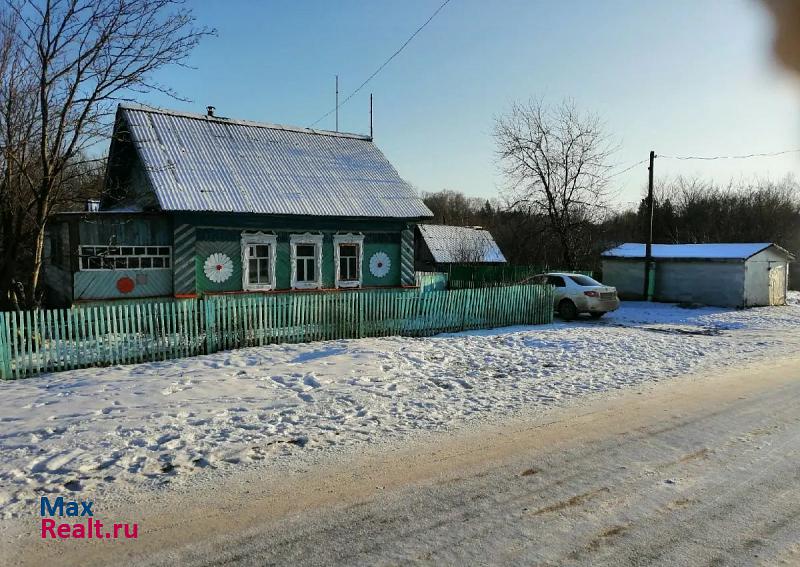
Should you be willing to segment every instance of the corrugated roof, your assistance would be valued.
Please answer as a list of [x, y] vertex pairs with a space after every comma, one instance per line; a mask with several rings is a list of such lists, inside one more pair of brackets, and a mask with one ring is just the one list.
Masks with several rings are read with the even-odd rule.
[[120, 105], [120, 112], [127, 122], [133, 142], [143, 162], [161, 208], [170, 211], [202, 211], [325, 216], [411, 218], [431, 217], [432, 213], [371, 141], [370, 137], [175, 112], [136, 106]]
[[[653, 244], [652, 254], [654, 258], [670, 259], [746, 259], [772, 246], [781, 251], [791, 258], [791, 253], [772, 243], [709, 243], [707, 244], [679, 244], [675, 245]], [[645, 258], [645, 244], [639, 243], [626, 243], [602, 253], [602, 257], [637, 258]]]
[[442, 225], [420, 224], [418, 227], [422, 236], [436, 263], [480, 262], [485, 263], [504, 263], [507, 261], [488, 230]]

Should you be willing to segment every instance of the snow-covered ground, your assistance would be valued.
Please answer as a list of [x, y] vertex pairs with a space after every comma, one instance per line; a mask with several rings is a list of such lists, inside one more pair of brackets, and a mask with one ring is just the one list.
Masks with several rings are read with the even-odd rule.
[[455, 426], [471, 420], [497, 420], [514, 413], [563, 404], [579, 396], [682, 375], [716, 366], [737, 365], [750, 360], [796, 353], [800, 342], [800, 294], [793, 294], [789, 306], [738, 311], [712, 308], [687, 309], [665, 304], [625, 303], [619, 311], [603, 319], [452, 334], [420, 339], [394, 337], [261, 347], [173, 361], [66, 372], [0, 384], [0, 514], [7, 517], [22, 513], [40, 493], [74, 491], [85, 493], [110, 487], [152, 485], [187, 481], [198, 471], [262, 465], [292, 453], [381, 440], [415, 431]]

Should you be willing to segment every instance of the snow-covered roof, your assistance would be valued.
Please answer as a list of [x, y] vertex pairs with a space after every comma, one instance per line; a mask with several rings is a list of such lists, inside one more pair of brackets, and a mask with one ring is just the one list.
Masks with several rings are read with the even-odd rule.
[[138, 106], [120, 105], [118, 126], [127, 128], [162, 210], [229, 212], [294, 215], [399, 218], [426, 218], [433, 215], [415, 192], [400, 176], [368, 136], [237, 120], [220, 117], [169, 111]]
[[436, 263], [505, 263], [506, 260], [498, 246], [489, 232], [483, 229], [442, 225], [422, 224], [418, 225], [422, 238], [430, 251]]
[[[705, 244], [678, 244], [674, 245], [660, 244], [654, 244], [652, 248], [652, 254], [654, 258], [665, 259], [689, 259], [744, 260], [770, 247], [774, 247], [790, 259], [794, 258], [788, 251], [772, 243], [707, 243]], [[622, 258], [645, 258], [645, 244], [639, 243], [626, 243], [601, 253], [603, 257]]]

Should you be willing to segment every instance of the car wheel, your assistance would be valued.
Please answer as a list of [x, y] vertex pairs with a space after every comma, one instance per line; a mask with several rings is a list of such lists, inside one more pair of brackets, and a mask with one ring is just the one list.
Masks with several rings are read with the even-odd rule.
[[591, 317], [594, 319], [598, 319], [605, 315], [605, 312], [592, 312], [594, 313], [590, 313]]
[[577, 309], [575, 305], [572, 301], [568, 300], [563, 300], [559, 305], [558, 310], [559, 316], [563, 319], [567, 321], [571, 321], [577, 317]]

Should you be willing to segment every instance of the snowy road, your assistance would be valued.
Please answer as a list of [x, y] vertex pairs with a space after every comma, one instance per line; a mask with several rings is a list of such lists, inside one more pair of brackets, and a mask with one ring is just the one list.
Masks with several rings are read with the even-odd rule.
[[67, 372], [0, 384], [0, 451], [0, 515], [9, 518], [30, 512], [39, 494], [66, 492], [95, 497], [110, 492], [117, 498], [127, 489], [182, 489], [197, 479], [237, 473], [243, 469], [278, 466], [291, 468], [293, 458], [312, 452], [334, 452], [366, 444], [385, 443], [422, 433], [489, 424], [523, 413], [539, 413], [570, 405], [584, 396], [653, 383], [709, 369], [786, 356], [800, 348], [800, 305], [796, 294], [791, 306], [745, 310], [683, 309], [674, 305], [629, 303], [603, 320], [492, 330], [421, 339], [396, 337], [261, 347], [173, 361]]
[[[524, 447], [526, 436], [550, 433], [529, 428], [512, 434], [524, 446], [479, 464], [477, 469], [438, 467], [441, 477], [346, 505], [309, 511], [218, 545], [151, 557], [145, 563], [209, 565], [231, 562], [244, 565], [389, 565], [406, 564], [431, 565], [733, 565], [800, 564], [800, 380], [800, 358], [778, 369], [761, 370], [692, 387], [682, 393], [665, 389], [632, 411], [618, 402], [602, 408], [600, 415], [561, 426], [570, 428], [575, 436], [566, 442], [560, 434], [553, 440], [561, 446], [536, 450]], [[444, 462], [487, 439], [479, 437], [436, 450], [437, 459]], [[690, 394], [703, 399], [701, 404], [687, 400]], [[725, 395], [711, 390], [727, 388]]]
[[47, 547], [21, 536], [3, 555], [15, 564], [152, 565], [522, 565], [800, 565], [800, 381], [800, 358], [788, 358], [779, 363], [724, 370], [644, 389], [635, 386], [619, 397], [593, 396], [570, 408], [558, 409], [545, 416], [507, 421], [503, 426], [436, 435], [411, 444], [371, 448], [342, 458], [301, 465], [289, 475], [245, 474], [222, 484], [184, 494], [168, 493], [158, 500], [133, 506], [123, 517], [140, 521], [143, 532], [140, 541], [90, 545], [73, 542]]

